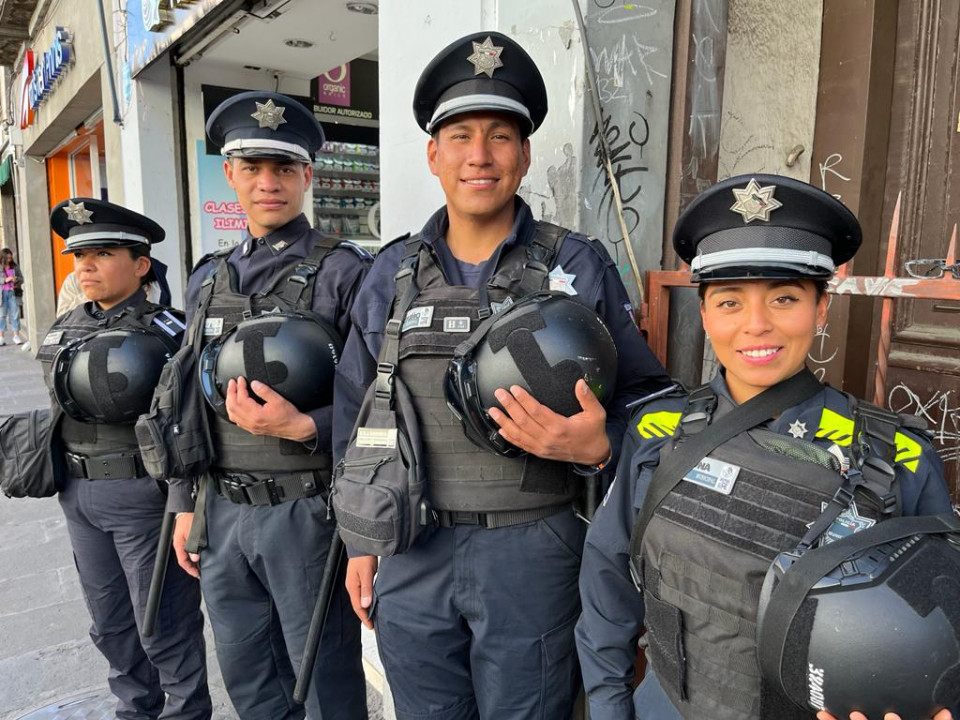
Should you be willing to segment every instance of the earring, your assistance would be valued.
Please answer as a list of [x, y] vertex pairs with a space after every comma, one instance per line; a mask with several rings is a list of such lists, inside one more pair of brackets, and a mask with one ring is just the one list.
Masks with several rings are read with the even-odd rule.
[[816, 331], [818, 334], [822, 334], [823, 330], [823, 325], [819, 324], [816, 327]]

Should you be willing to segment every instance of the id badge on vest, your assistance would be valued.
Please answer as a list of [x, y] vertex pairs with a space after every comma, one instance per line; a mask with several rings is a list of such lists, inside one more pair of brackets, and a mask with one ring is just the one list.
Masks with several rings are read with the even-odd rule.
[[708, 456], [699, 461], [697, 465], [684, 476], [683, 480], [728, 496], [732, 491], [740, 471], [741, 467]]

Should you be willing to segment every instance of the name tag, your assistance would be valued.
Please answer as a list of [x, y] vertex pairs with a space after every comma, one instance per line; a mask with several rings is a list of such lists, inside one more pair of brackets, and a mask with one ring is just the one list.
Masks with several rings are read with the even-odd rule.
[[741, 467], [712, 458], [706, 456], [682, 479], [713, 491], [728, 495], [732, 492]]
[[397, 428], [377, 428], [361, 427], [357, 429], [356, 447], [369, 448], [383, 448], [392, 449], [396, 448], [397, 442]]
[[204, 322], [204, 327], [203, 334], [205, 337], [218, 336], [222, 333], [224, 321], [223, 318], [206, 318]]
[[44, 339], [42, 343], [43, 346], [58, 345], [61, 341], [65, 331], [59, 330], [57, 331], [53, 331], [47, 334]]
[[470, 317], [448, 317], [444, 319], [444, 332], [453, 333], [469, 333], [471, 322]]
[[421, 328], [430, 327], [434, 310], [434, 306], [424, 306], [408, 310], [401, 328], [401, 333], [413, 328]]

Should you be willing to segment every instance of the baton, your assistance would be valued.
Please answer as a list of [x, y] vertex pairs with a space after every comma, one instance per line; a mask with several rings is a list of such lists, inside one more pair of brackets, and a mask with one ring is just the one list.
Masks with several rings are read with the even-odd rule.
[[333, 593], [344, 545], [339, 533], [339, 527], [335, 526], [323, 573], [313, 614], [309, 628], [293, 697], [294, 701], [300, 704], [304, 703], [309, 688]]
[[152, 637], [154, 633], [162, 595], [175, 523], [176, 513], [170, 512], [164, 514], [158, 542], [154, 566], [149, 589], [145, 612], [143, 631], [144, 636]]

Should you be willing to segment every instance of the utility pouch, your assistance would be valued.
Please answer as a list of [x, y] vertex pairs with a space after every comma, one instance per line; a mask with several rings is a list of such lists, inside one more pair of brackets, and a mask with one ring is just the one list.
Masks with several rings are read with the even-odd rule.
[[360, 411], [356, 425], [344, 457], [334, 471], [331, 498], [342, 539], [352, 550], [369, 555], [388, 556], [405, 552], [413, 545], [423, 527], [432, 523], [433, 514], [426, 499], [421, 440], [415, 410], [407, 388], [399, 377], [393, 376], [389, 384], [388, 397], [378, 397], [379, 380], [371, 385]]
[[7, 497], [25, 497], [42, 498], [54, 495], [61, 486], [64, 475], [63, 455], [56, 429], [63, 414], [58, 407], [51, 409], [46, 408], [8, 416], [0, 421], [0, 488]]
[[154, 479], [163, 480], [173, 477], [197, 477], [209, 468], [213, 459], [214, 451], [202, 398], [196, 386], [198, 372], [195, 348], [189, 344], [180, 349], [164, 366], [148, 411], [137, 420], [135, 430], [145, 469]]
[[213, 294], [214, 276], [212, 272], [201, 285], [199, 307], [187, 331], [185, 344], [164, 366], [152, 398], [149, 411], [138, 419], [135, 430], [145, 469], [150, 476], [159, 480], [166, 480], [172, 477], [191, 478], [200, 476], [211, 466], [215, 454], [207, 418], [207, 409], [198, 387], [201, 327]]

